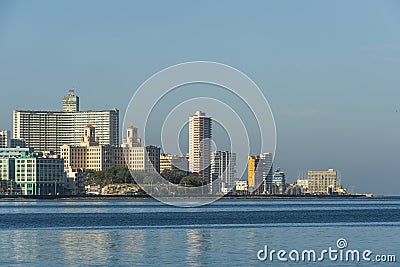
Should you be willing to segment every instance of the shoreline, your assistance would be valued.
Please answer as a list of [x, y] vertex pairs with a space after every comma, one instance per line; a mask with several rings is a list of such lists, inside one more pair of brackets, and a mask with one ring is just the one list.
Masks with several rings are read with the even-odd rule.
[[[38, 195], [30, 196], [23, 196], [19, 195], [13, 196], [0, 196], [0, 200], [157, 200], [149, 195], [137, 196], [115, 195], [93, 195], [71, 196]], [[382, 195], [378, 196], [374, 196], [367, 194], [354, 194], [352, 195], [300, 195], [296, 196], [290, 195], [226, 195], [221, 197], [220, 199], [384, 199], [400, 197], [400, 196], [386, 196]], [[170, 197], [172, 198], [165, 197], [165, 199], [185, 199], [188, 197]], [[208, 199], [207, 195], [202, 197], [189, 197], [192, 199]]]

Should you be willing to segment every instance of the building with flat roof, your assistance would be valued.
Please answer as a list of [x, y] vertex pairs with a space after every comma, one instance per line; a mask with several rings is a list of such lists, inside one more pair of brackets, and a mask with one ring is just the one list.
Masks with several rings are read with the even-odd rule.
[[198, 177], [202, 178], [209, 183], [211, 179], [211, 149], [212, 127], [212, 121], [211, 117], [206, 116], [205, 112], [197, 111], [196, 114], [189, 117], [189, 172], [196, 173]]
[[285, 194], [286, 190], [286, 177], [285, 173], [278, 168], [273, 174], [272, 181], [272, 190], [271, 194]]
[[70, 90], [67, 96], [63, 97], [63, 111], [43, 111], [21, 110], [14, 110], [13, 115], [13, 137], [17, 139], [24, 139], [27, 146], [35, 149], [35, 151], [53, 151], [60, 152], [60, 147], [65, 144], [69, 145], [78, 144], [83, 133], [84, 126], [90, 124], [96, 127], [100, 145], [104, 145], [119, 146], [119, 111], [115, 108], [111, 110], [87, 111], [79, 111], [79, 97], [75, 96], [73, 91]]
[[48, 195], [63, 194], [65, 184], [64, 161], [63, 159], [55, 156], [47, 157], [42, 154], [44, 153], [32, 153], [33, 150], [28, 148], [8, 148], [4, 149], [0, 149], [0, 167], [1, 179], [4, 181], [11, 181], [16, 186], [12, 190], [18, 189], [21, 195]]
[[214, 192], [218, 191], [225, 194], [229, 192], [230, 190], [234, 188], [235, 184], [236, 168], [236, 154], [229, 151], [214, 151], [211, 156], [211, 174], [212, 178], [210, 182], [210, 187], [213, 188]]
[[337, 171], [333, 169], [329, 169], [327, 170], [308, 170], [307, 174], [308, 186], [308, 193], [313, 194], [329, 194], [333, 192], [336, 192], [340, 186], [338, 179]]

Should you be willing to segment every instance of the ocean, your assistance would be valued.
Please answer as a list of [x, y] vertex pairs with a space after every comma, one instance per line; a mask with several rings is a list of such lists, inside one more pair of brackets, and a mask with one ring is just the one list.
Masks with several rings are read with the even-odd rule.
[[20, 200], [0, 200], [0, 266], [277, 266], [302, 266], [306, 265], [323, 266], [397, 266], [400, 259], [400, 198], [386, 198], [258, 199], [222, 199], [209, 205], [193, 208], [185, 208], [169, 206], [154, 200]]

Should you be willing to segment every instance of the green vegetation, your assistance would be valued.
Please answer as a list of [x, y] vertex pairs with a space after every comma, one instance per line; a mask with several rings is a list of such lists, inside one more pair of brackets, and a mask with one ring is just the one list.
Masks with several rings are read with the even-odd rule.
[[192, 187], [196, 187], [204, 185], [206, 183], [203, 178], [198, 177], [194, 175], [187, 175], [187, 172], [180, 170], [164, 170], [161, 174], [166, 180], [172, 183], [182, 185], [180, 186]]
[[[154, 174], [148, 173], [141, 171], [136, 171], [131, 173], [128, 168], [124, 167], [113, 167], [109, 169], [104, 171], [96, 171], [87, 169], [85, 172], [86, 176], [86, 184], [98, 184], [102, 187], [112, 184], [137, 184], [135, 183], [151, 185], [152, 184], [156, 184], [156, 179]], [[187, 172], [179, 170], [164, 170], [161, 174], [166, 180], [174, 184], [178, 184], [182, 186], [191, 187], [197, 187], [206, 184], [203, 178], [200, 178], [194, 175], [188, 175]]]
[[113, 167], [109, 169], [104, 171], [85, 170], [86, 179], [86, 183], [89, 184], [98, 184], [102, 187], [103, 187], [109, 184], [120, 184], [124, 183], [129, 184], [134, 184], [136, 183], [132, 177], [130, 172], [128, 168], [118, 167]]

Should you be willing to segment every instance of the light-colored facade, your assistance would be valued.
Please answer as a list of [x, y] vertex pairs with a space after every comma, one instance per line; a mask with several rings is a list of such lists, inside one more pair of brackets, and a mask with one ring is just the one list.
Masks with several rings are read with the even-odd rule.
[[308, 192], [312, 194], [328, 194], [331, 192], [336, 192], [337, 190], [340, 186], [338, 182], [338, 180], [337, 171], [333, 169], [329, 169], [327, 170], [308, 170], [307, 174], [308, 186]]
[[[79, 145], [65, 145], [61, 146], [61, 157], [65, 159], [64, 169], [75, 168], [89, 169], [97, 171], [106, 170], [113, 167], [128, 167], [132, 170], [137, 171], [141, 171], [152, 172], [160, 170], [160, 148], [155, 146], [148, 146], [144, 147], [140, 146], [135, 142], [132, 142], [128, 139], [124, 138], [125, 143], [118, 147], [107, 145], [102, 145], [98, 142], [97, 131], [93, 125], [87, 125], [84, 129], [84, 136], [81, 137], [81, 141]], [[126, 132], [132, 134], [133, 128], [129, 127]]]
[[141, 139], [142, 138], [138, 137], [138, 128], [132, 125], [128, 127], [126, 131], [126, 136], [127, 137], [123, 138], [123, 142], [122, 147], [140, 147], [141, 145]]
[[[115, 109], [111, 110], [91, 111], [79, 111], [79, 97], [70, 94], [63, 99], [64, 111], [32, 111], [14, 110], [13, 117], [13, 137], [19, 139], [24, 139], [27, 146], [35, 149], [35, 151], [54, 151], [59, 152], [62, 145], [67, 144], [67, 145], [78, 144], [83, 133], [82, 131], [86, 124], [91, 124], [96, 128], [100, 145], [106, 145], [119, 146], [119, 110]], [[76, 102], [73, 101], [74, 97], [76, 97]]]
[[241, 181], [236, 181], [235, 184], [235, 191], [238, 193], [247, 194], [248, 192], [248, 185], [247, 181], [245, 181], [239, 180]]
[[0, 130], [0, 148], [5, 148], [10, 147], [10, 132], [8, 131]]
[[125, 156], [125, 161], [129, 169], [133, 171], [143, 171], [152, 173], [153, 172], [160, 172], [160, 148], [156, 146], [149, 145], [144, 147], [125, 147], [123, 148]]
[[74, 94], [74, 89], [70, 89], [67, 95], [63, 97], [63, 111], [68, 112], [78, 112], [79, 110], [79, 97]]
[[112, 167], [120, 166], [120, 162], [115, 161], [121, 159], [121, 151], [119, 154], [117, 150], [121, 150], [121, 148], [115, 147], [108, 145], [102, 145], [98, 142], [99, 138], [96, 135], [96, 131], [93, 125], [89, 124], [84, 127], [84, 136], [81, 137], [79, 145], [65, 145], [61, 146], [60, 151], [61, 156], [64, 160], [64, 169], [75, 168], [88, 169], [98, 171], [106, 170]]
[[[218, 192], [227, 193], [235, 186], [236, 166], [236, 154], [229, 151], [216, 151], [212, 153], [211, 160], [211, 174], [212, 178], [210, 182], [210, 188], [214, 191], [218, 190]], [[219, 177], [218, 184], [216, 181]]]
[[195, 173], [206, 181], [211, 179], [211, 165], [211, 149], [212, 127], [212, 121], [211, 117], [207, 117], [204, 112], [198, 111], [194, 115], [189, 117], [189, 171]]
[[181, 170], [187, 172], [188, 170], [188, 160], [185, 158], [187, 157], [175, 155], [162, 153], [161, 155], [160, 153], [160, 173], [161, 173], [165, 170]]
[[126, 135], [124, 142], [121, 146], [119, 154], [122, 153], [124, 161], [122, 163], [119, 159], [119, 162], [123, 164], [123, 166], [127, 166], [130, 170], [135, 171], [156, 172], [160, 172], [160, 147], [150, 145], [143, 147], [141, 145], [141, 139], [137, 135], [137, 128], [133, 126], [127, 127]]

